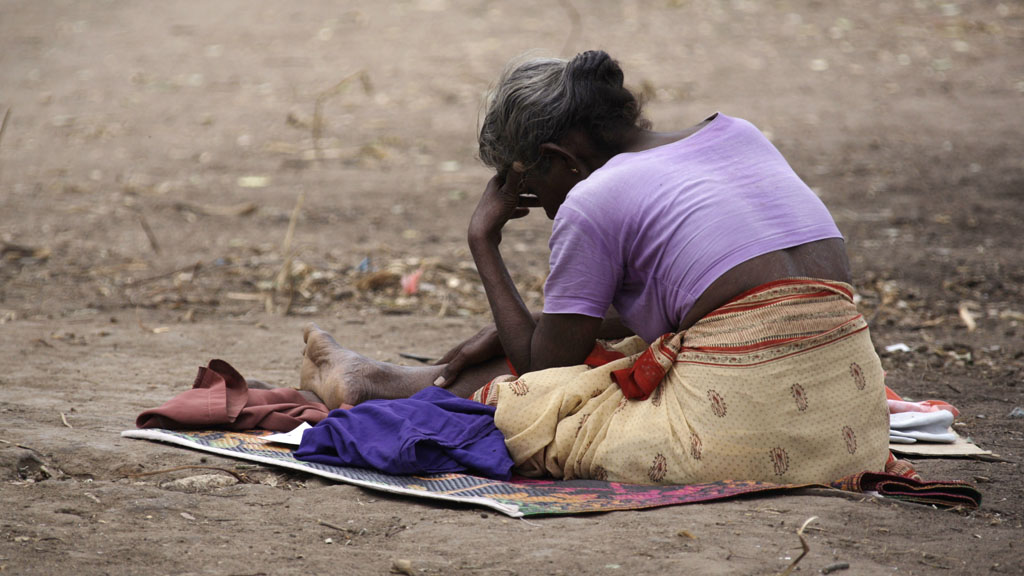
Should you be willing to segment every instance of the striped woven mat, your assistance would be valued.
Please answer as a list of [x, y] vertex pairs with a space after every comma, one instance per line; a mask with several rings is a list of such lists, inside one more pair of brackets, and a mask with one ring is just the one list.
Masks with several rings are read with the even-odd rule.
[[[158, 441], [220, 455], [299, 471], [366, 488], [395, 494], [483, 506], [513, 517], [539, 515], [574, 514], [628, 510], [719, 500], [744, 495], [784, 492], [806, 487], [747, 481], [725, 481], [694, 485], [643, 485], [587, 480], [557, 481], [519, 478], [504, 482], [471, 475], [450, 473], [407, 476], [395, 476], [364, 469], [324, 465], [295, 459], [289, 447], [269, 442], [263, 438], [271, 432], [261, 431], [240, 432], [222, 431], [175, 431], [160, 429], [140, 429], [121, 432], [123, 437]], [[919, 483], [882, 474], [874, 474], [863, 478], [871, 481], [870, 487], [863, 481], [842, 483], [842, 489], [876, 492], [891, 497], [947, 506], [978, 507], [981, 495], [970, 486], [959, 482]]]

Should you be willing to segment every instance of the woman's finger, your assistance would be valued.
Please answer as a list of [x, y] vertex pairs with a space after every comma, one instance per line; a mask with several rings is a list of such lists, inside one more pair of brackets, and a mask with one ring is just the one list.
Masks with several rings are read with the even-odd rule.
[[519, 172], [513, 169], [507, 172], [503, 185], [503, 189], [516, 194], [520, 192], [523, 185], [523, 181], [525, 176], [525, 172]]
[[460, 343], [460, 344], [451, 349], [438, 360], [435, 363], [435, 365], [441, 365], [450, 363], [459, 353], [463, 347], [465, 343]]
[[435, 380], [433, 384], [440, 387], [447, 387], [453, 383], [463, 368], [463, 362], [459, 361], [460, 356], [445, 365], [440, 376]]

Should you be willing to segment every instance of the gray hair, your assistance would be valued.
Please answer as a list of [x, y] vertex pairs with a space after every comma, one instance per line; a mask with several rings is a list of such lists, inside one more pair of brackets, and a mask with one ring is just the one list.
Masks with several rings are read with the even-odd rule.
[[540, 145], [547, 142], [557, 142], [573, 129], [582, 128], [597, 146], [607, 149], [614, 147], [616, 137], [625, 129], [646, 124], [640, 114], [640, 105], [634, 95], [623, 87], [623, 74], [617, 63], [604, 51], [590, 51], [578, 55], [570, 61], [552, 58], [537, 58], [513, 61], [505, 69], [497, 85], [488, 96], [486, 113], [479, 133], [479, 156], [483, 163], [503, 173], [514, 165], [518, 171], [536, 167], [546, 171], [540, 152]]

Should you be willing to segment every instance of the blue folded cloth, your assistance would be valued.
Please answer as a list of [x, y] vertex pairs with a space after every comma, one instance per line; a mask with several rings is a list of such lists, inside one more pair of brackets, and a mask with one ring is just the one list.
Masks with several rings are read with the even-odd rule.
[[347, 410], [334, 410], [316, 426], [303, 433], [301, 444], [293, 455], [300, 460], [331, 465], [369, 468], [396, 475], [454, 472], [465, 472], [508, 481], [514, 463], [508, 453], [503, 436], [494, 424], [494, 407], [460, 398], [444, 389], [431, 386], [406, 399], [367, 401]]

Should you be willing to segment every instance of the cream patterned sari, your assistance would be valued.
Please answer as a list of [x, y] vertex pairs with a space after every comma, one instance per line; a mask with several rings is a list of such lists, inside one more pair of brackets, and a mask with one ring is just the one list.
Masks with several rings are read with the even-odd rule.
[[637, 483], [701, 483], [727, 479], [798, 483], [830, 482], [853, 473], [884, 470], [888, 454], [888, 413], [881, 365], [869, 337], [867, 325], [853, 303], [851, 287], [842, 283], [804, 279], [776, 281], [748, 292], [716, 310], [682, 333], [664, 335], [649, 346], [635, 337], [610, 347], [625, 356], [597, 367], [573, 366], [499, 378], [478, 391], [474, 398], [497, 407], [495, 419], [521, 475], [588, 478]]

